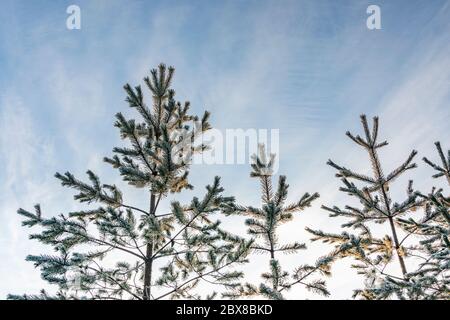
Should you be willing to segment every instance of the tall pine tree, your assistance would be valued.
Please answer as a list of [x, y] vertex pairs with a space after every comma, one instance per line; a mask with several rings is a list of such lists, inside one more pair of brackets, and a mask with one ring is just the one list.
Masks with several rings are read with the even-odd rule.
[[[409, 218], [399, 220], [400, 225], [408, 235], [406, 237], [413, 236], [419, 239], [418, 243], [409, 249], [411, 255], [419, 259], [419, 266], [408, 273], [406, 279], [395, 279], [387, 276], [379, 287], [372, 289], [372, 294], [380, 299], [385, 297], [394, 296], [403, 299], [443, 299], [448, 300], [450, 295], [450, 195], [448, 190], [433, 188], [429, 194], [419, 194], [424, 202], [424, 216], [420, 219]], [[435, 178], [443, 177], [450, 187], [450, 149], [446, 159], [439, 142], [435, 143], [442, 165], [437, 164], [424, 157], [423, 161], [436, 170]]]
[[[333, 260], [348, 257], [353, 258], [358, 262], [351, 266], [366, 278], [365, 288], [354, 291], [354, 296], [360, 296], [367, 299], [378, 299], [383, 293], [383, 287], [379, 285], [387, 278], [401, 280], [407, 279], [408, 273], [406, 261], [408, 254], [399, 235], [400, 219], [409, 213], [421, 207], [425, 202], [419, 197], [420, 193], [412, 189], [412, 182], [408, 183], [406, 199], [396, 202], [391, 198], [390, 187], [398, 177], [407, 171], [416, 167], [413, 160], [417, 153], [414, 149], [404, 162], [389, 174], [385, 174], [378, 153], [381, 148], [388, 145], [387, 141], [379, 141], [379, 122], [377, 117], [373, 118], [372, 130], [370, 129], [366, 116], [362, 114], [361, 121], [365, 136], [355, 136], [349, 132], [345, 133], [352, 141], [365, 150], [368, 154], [373, 175], [369, 176], [355, 172], [330, 160], [326, 163], [338, 171], [336, 176], [341, 179], [343, 185], [339, 190], [360, 201], [360, 206], [345, 205], [345, 208], [322, 206], [324, 210], [328, 211], [331, 217], [341, 217], [349, 220], [341, 226], [345, 229], [352, 229], [360, 232], [356, 234], [344, 230], [341, 234], [328, 233], [318, 230], [307, 229], [314, 236], [312, 240], [320, 240], [324, 242], [333, 244], [335, 249], [331, 254]], [[373, 223], [386, 225], [384, 237], [375, 237], [372, 231]], [[388, 274], [386, 267], [396, 262], [401, 272], [401, 276]]]
[[271, 299], [284, 299], [283, 294], [295, 285], [302, 285], [309, 290], [326, 296], [330, 295], [320, 275], [329, 275], [329, 269], [330, 257], [319, 258], [314, 265], [302, 264], [290, 273], [283, 269], [278, 258], [280, 254], [292, 254], [307, 248], [304, 243], [295, 242], [286, 244], [279, 243], [277, 230], [279, 226], [292, 220], [295, 214], [309, 207], [313, 201], [319, 197], [318, 193], [305, 193], [297, 202], [286, 204], [289, 186], [284, 175], [279, 176], [277, 187], [273, 189], [273, 167], [275, 158], [275, 154], [266, 155], [264, 146], [260, 144], [257, 156], [253, 156], [252, 170], [249, 176], [258, 178], [260, 182], [262, 208], [232, 204], [227, 206], [224, 212], [228, 214], [239, 214], [248, 217], [244, 222], [248, 227], [248, 233], [255, 238], [255, 243], [251, 248], [254, 253], [261, 253], [269, 256], [269, 270], [261, 275], [263, 282], [258, 285], [246, 284], [225, 295], [233, 298], [258, 295]]
[[[233, 203], [234, 199], [224, 195], [217, 176], [202, 198], [195, 198], [187, 206], [173, 201], [170, 213], [157, 211], [161, 202], [169, 193], [178, 193], [192, 187], [188, 180], [190, 160], [193, 154], [204, 151], [207, 146], [194, 143], [210, 127], [208, 111], [200, 118], [189, 114], [189, 102], [182, 103], [175, 101], [175, 91], [170, 87], [175, 69], [161, 64], [157, 69], [153, 69], [144, 82], [151, 95], [151, 107], [146, 104], [141, 86], [124, 85], [129, 106], [138, 112], [140, 120], [128, 119], [121, 113], [116, 114], [115, 126], [119, 129], [122, 139], [128, 142], [127, 146], [113, 148], [114, 156], [103, 160], [118, 170], [124, 181], [137, 189], [149, 202], [148, 208], [139, 208], [127, 202], [116, 185], [105, 184], [91, 171], [86, 171], [90, 182], [83, 182], [68, 172], [55, 175], [62, 185], [78, 191], [74, 198], [82, 203], [97, 204], [96, 208], [48, 217], [41, 213], [40, 205], [36, 205], [34, 213], [21, 209], [17, 212], [24, 217], [23, 226], [40, 227], [40, 232], [29, 237], [54, 248], [55, 255], [31, 255], [26, 258], [40, 268], [43, 279], [59, 288], [56, 296], [43, 291], [38, 295], [9, 295], [10, 299], [131, 299], [148, 300], [168, 298], [201, 298], [194, 289], [202, 281], [230, 288], [237, 286], [242, 273], [229, 268], [235, 264], [245, 262], [251, 243], [229, 233], [221, 228], [220, 221], [213, 218], [212, 214]], [[212, 298], [217, 294], [213, 292], [206, 297]], [[75, 270], [76, 286], [72, 274]]]

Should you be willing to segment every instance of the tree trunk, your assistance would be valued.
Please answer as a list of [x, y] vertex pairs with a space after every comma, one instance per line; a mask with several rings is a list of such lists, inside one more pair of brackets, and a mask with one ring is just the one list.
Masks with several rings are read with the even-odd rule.
[[[144, 287], [143, 300], [151, 300], [151, 290], [152, 272], [152, 268], [153, 258], [152, 260], [153, 252], [153, 241], [151, 240], [147, 243], [146, 250], [146, 258], [144, 274]], [[152, 191], [150, 198], [150, 213], [151, 215], [155, 215], [155, 196]]]
[[401, 255], [399, 251], [400, 249], [400, 247], [396, 231], [393, 219], [392, 217], [389, 217], [389, 220], [393, 236], [394, 243], [396, 248], [396, 252], [398, 257], [401, 268], [401, 269], [403, 276], [405, 276], [407, 272], [403, 257]]
[[[407, 272], [404, 260], [400, 252], [400, 246], [397, 235], [396, 230], [391, 212], [389, 197], [386, 188], [387, 186], [383, 183], [381, 187], [380, 193], [383, 199], [386, 211], [387, 211], [388, 218], [390, 225], [395, 246], [396, 251], [403, 276], [405, 276]], [[379, 181], [384, 180], [377, 152], [376, 151], [373, 146], [369, 150], [369, 154], [372, 162], [373, 172], [374, 170], [375, 178]]]

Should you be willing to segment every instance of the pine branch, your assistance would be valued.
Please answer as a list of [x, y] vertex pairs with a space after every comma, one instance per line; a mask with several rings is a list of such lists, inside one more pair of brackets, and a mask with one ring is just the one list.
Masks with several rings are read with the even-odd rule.
[[448, 155], [447, 159], [445, 158], [440, 142], [435, 142], [435, 145], [442, 163], [442, 167], [429, 160], [425, 156], [422, 160], [426, 163], [438, 172], [438, 173], [434, 174], [432, 178], [438, 178], [442, 176], [446, 177], [449, 184], [450, 186], [450, 150], [448, 151]]

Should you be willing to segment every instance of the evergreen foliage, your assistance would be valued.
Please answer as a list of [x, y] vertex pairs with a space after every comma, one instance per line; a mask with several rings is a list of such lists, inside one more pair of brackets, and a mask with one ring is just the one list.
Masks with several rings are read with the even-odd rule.
[[331, 261], [327, 258], [320, 259], [313, 265], [300, 265], [291, 273], [283, 270], [277, 257], [280, 254], [292, 254], [307, 248], [304, 243], [295, 242], [287, 244], [279, 244], [277, 230], [279, 226], [292, 220], [295, 213], [299, 212], [310, 206], [312, 202], [319, 197], [318, 193], [305, 193], [297, 202], [286, 204], [289, 186], [286, 181], [286, 176], [280, 176], [275, 191], [273, 187], [273, 167], [275, 155], [271, 154], [267, 157], [264, 146], [260, 144], [257, 156], [253, 156], [252, 170], [250, 176], [260, 179], [262, 208], [247, 207], [234, 204], [228, 205], [224, 211], [228, 214], [240, 214], [247, 217], [245, 223], [248, 227], [248, 233], [255, 238], [255, 243], [252, 247], [254, 253], [268, 254], [270, 258], [269, 263], [269, 270], [261, 275], [264, 281], [258, 285], [248, 284], [238, 287], [224, 296], [233, 298], [258, 295], [271, 299], [283, 299], [283, 291], [289, 290], [293, 285], [301, 284], [309, 290], [325, 296], [330, 295], [320, 275], [329, 275], [329, 265]]
[[[349, 220], [341, 227], [347, 230], [339, 234], [328, 233], [318, 230], [307, 229], [313, 236], [313, 241], [320, 240], [324, 242], [333, 244], [335, 249], [330, 255], [334, 260], [352, 256], [357, 262], [352, 267], [365, 277], [365, 288], [354, 291], [354, 296], [369, 299], [385, 298], [390, 296], [385, 287], [387, 281], [402, 281], [408, 278], [408, 273], [405, 261], [409, 256], [409, 249], [403, 246], [403, 240], [400, 240], [398, 231], [403, 217], [408, 213], [417, 209], [424, 205], [424, 199], [420, 198], [420, 193], [412, 189], [412, 182], [408, 183], [407, 198], [395, 203], [391, 197], [389, 188], [398, 177], [407, 171], [416, 167], [413, 160], [417, 153], [414, 149], [404, 162], [396, 169], [386, 175], [379, 159], [378, 149], [388, 145], [387, 141], [379, 141], [378, 136], [379, 122], [377, 117], [373, 118], [372, 129], [369, 129], [369, 124], [365, 115], [361, 115], [361, 121], [364, 132], [364, 138], [359, 135], [355, 136], [349, 132], [345, 134], [354, 142], [365, 150], [369, 156], [373, 176], [369, 176], [355, 172], [330, 160], [326, 163], [338, 171], [336, 176], [341, 179], [343, 185], [339, 190], [360, 201], [360, 207], [348, 205], [343, 209], [336, 207], [321, 206], [329, 213], [330, 217], [341, 217]], [[385, 236], [380, 238], [373, 235], [371, 229], [371, 223], [384, 224], [388, 224]], [[402, 276], [390, 275], [386, 273], [386, 267], [395, 262], [399, 264]], [[349, 229], [353, 229], [357, 234], [352, 233]]]
[[[103, 159], [118, 170], [124, 181], [141, 191], [144, 197], [149, 200], [148, 210], [129, 205], [117, 185], [105, 184], [91, 171], [87, 171], [89, 182], [83, 182], [68, 172], [55, 175], [62, 185], [77, 190], [74, 199], [82, 203], [96, 204], [96, 208], [48, 217], [41, 213], [40, 205], [36, 205], [34, 213], [20, 208], [17, 212], [24, 218], [23, 226], [40, 227], [40, 231], [29, 237], [54, 248], [55, 255], [31, 255], [26, 258], [40, 268], [43, 279], [59, 288], [55, 297], [43, 291], [38, 295], [10, 295], [9, 299], [134, 299], [145, 300], [169, 298], [201, 298], [194, 290], [201, 280], [228, 288], [236, 287], [243, 274], [228, 267], [245, 262], [252, 243], [230, 234], [221, 228], [220, 221], [213, 219], [212, 215], [233, 204], [234, 198], [225, 196], [218, 177], [207, 188], [203, 198], [194, 198], [187, 206], [173, 201], [170, 213], [158, 213], [159, 202], [170, 193], [177, 193], [193, 187], [188, 182], [189, 166], [192, 155], [207, 149], [203, 144], [196, 146], [194, 142], [203, 133], [210, 128], [208, 111], [201, 118], [189, 114], [189, 102], [183, 103], [175, 101], [175, 91], [170, 87], [175, 69], [161, 64], [157, 69], [153, 69], [144, 82], [151, 95], [151, 107], [146, 104], [141, 86], [132, 87], [128, 84], [124, 86], [129, 106], [139, 114], [141, 120], [127, 119], [122, 113], [117, 113], [115, 125], [119, 130], [122, 139], [128, 141], [128, 146], [113, 148], [114, 156]], [[214, 292], [207, 297], [216, 296]]]
[[[442, 189], [433, 188], [428, 195], [419, 194], [424, 201], [424, 214], [422, 218], [418, 220], [412, 218], [406, 219], [399, 219], [399, 223], [403, 229], [407, 232], [407, 236], [413, 236], [419, 239], [418, 244], [414, 246], [410, 249], [410, 254], [420, 259], [419, 266], [413, 271], [407, 274], [406, 279], [394, 279], [388, 276], [382, 283], [382, 287], [372, 289], [372, 294], [379, 299], [394, 295], [399, 298], [404, 299], [441, 299], [448, 300], [450, 297], [450, 243], [449, 239], [450, 233], [450, 198], [447, 193]], [[436, 164], [425, 157], [423, 160], [438, 172], [432, 176], [435, 178], [445, 177], [450, 187], [450, 149], [446, 158], [438, 141], [435, 144], [442, 163], [442, 166]]]

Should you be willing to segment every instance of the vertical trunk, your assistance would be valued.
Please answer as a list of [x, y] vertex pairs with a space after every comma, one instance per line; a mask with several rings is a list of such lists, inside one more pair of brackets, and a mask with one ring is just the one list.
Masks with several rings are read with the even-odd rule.
[[[387, 213], [390, 225], [395, 247], [397, 255], [403, 276], [407, 273], [405, 263], [403, 257], [400, 253], [400, 245], [398, 239], [396, 230], [392, 215], [391, 214], [391, 210], [389, 201], [389, 197], [386, 190], [387, 185], [382, 184], [381, 188], [380, 193], [383, 199]], [[370, 155], [375, 176], [378, 181], [384, 180], [381, 169], [379, 159], [373, 146], [370, 150]]]
[[[152, 267], [153, 259], [152, 261], [153, 251], [153, 241], [151, 240], [147, 243], [146, 250], [146, 258], [144, 274], [144, 287], [143, 300], [151, 300], [151, 291], [152, 271]], [[150, 198], [150, 214], [153, 215], [155, 214], [155, 196], [152, 191]]]
[[[272, 260], [276, 259], [275, 258], [275, 253], [274, 246], [272, 238], [269, 233], [270, 250], [271, 261]], [[273, 289], [276, 291], [278, 291], [278, 280], [277, 283], [273, 283]]]
[[[264, 183], [264, 188], [263, 193], [265, 190], [266, 205], [268, 205], [271, 200], [272, 200], [270, 196], [269, 189], [269, 183], [272, 183], [269, 180], [268, 176], [263, 176], [262, 179], [263, 185]], [[272, 234], [268, 231], [267, 230], [268, 243], [269, 241], [270, 249], [270, 254], [271, 260], [274, 260], [275, 258], [274, 239], [272, 238]], [[277, 291], [278, 286], [274, 283], [273, 285], [273, 289]]]
[[389, 217], [388, 218], [390, 225], [396, 251], [399, 262], [403, 276], [405, 276], [407, 272], [405, 264], [403, 257], [400, 253], [400, 247], [395, 226], [391, 212], [387, 192], [386, 194], [385, 188], [386, 187], [382, 186], [382, 193], [383, 197]]
[[393, 236], [393, 238], [396, 249], [397, 254], [401, 268], [402, 273], [404, 276], [407, 272], [403, 257], [400, 254], [399, 249], [400, 247], [396, 231], [393, 219], [392, 217], [389, 217], [389, 220]]
[[270, 251], [271, 259], [275, 259], [274, 250], [273, 245], [271, 242], [271, 247]]

